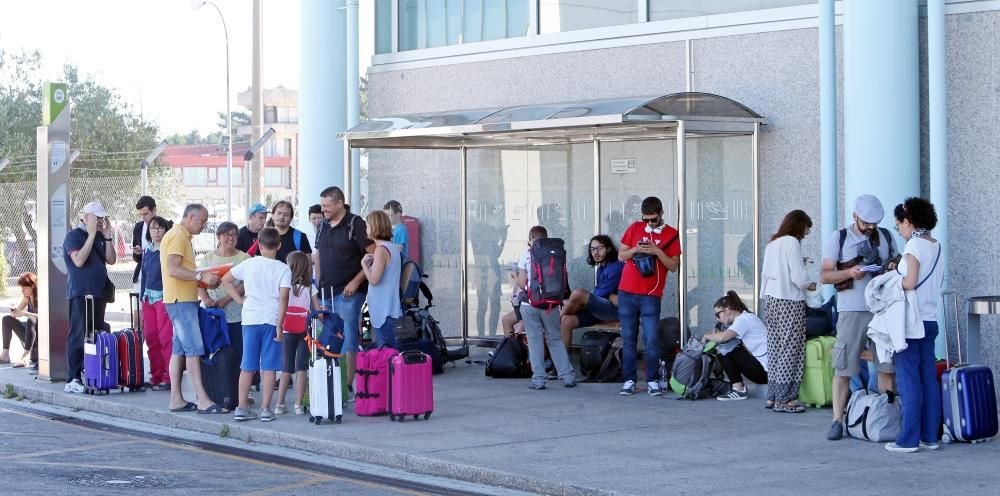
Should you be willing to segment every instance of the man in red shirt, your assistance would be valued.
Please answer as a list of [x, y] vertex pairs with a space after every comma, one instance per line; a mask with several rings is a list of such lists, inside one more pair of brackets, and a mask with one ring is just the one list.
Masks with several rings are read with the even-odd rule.
[[659, 387], [659, 356], [660, 342], [658, 328], [663, 290], [668, 271], [678, 271], [681, 250], [677, 230], [664, 223], [662, 202], [656, 197], [646, 197], [641, 204], [642, 219], [629, 227], [622, 237], [619, 258], [625, 265], [619, 286], [619, 315], [624, 346], [623, 353], [623, 369], [625, 382], [620, 392], [625, 397], [635, 393], [637, 377], [637, 334], [641, 322], [645, 343], [645, 357], [648, 392], [651, 396], [659, 396], [663, 393]]

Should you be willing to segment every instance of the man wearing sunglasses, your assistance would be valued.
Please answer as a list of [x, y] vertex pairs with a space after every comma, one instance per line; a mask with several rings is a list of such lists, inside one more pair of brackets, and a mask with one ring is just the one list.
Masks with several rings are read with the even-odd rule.
[[[880, 265], [894, 257], [894, 240], [887, 229], [877, 227], [884, 215], [883, 206], [877, 197], [865, 194], [858, 197], [855, 202], [852, 225], [833, 233], [824, 248], [822, 270], [820, 276], [821, 282], [836, 285], [838, 318], [836, 340], [831, 357], [835, 375], [832, 386], [833, 422], [826, 435], [830, 441], [842, 438], [844, 428], [843, 423], [844, 410], [850, 393], [850, 378], [861, 373], [860, 354], [868, 342], [867, 327], [873, 316], [867, 309], [865, 298], [865, 288], [872, 279], [872, 273], [862, 270], [863, 266]], [[879, 391], [891, 389], [894, 376], [894, 367], [892, 363], [877, 363]]]
[[625, 263], [619, 287], [618, 309], [624, 343], [623, 356], [623, 369], [625, 381], [619, 395], [630, 396], [636, 392], [637, 372], [637, 340], [639, 327], [641, 323], [645, 344], [645, 361], [647, 392], [652, 396], [663, 395], [659, 385], [659, 351], [660, 347], [658, 327], [663, 293], [667, 272], [678, 270], [681, 251], [677, 230], [664, 223], [662, 202], [656, 197], [646, 197], [641, 204], [642, 220], [633, 223], [622, 236], [618, 259]]

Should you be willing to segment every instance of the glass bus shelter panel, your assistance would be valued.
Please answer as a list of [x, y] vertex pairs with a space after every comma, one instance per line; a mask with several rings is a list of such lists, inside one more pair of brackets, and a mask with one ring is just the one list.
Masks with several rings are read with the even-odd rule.
[[582, 117], [587, 116], [625, 114], [634, 109], [655, 98], [656, 97], [636, 97], [632, 98], [608, 99], [579, 103], [566, 107], [548, 117], [550, 119]]
[[544, 120], [553, 114], [567, 107], [569, 104], [543, 104], [541, 105], [519, 106], [504, 109], [486, 116], [476, 122], [479, 124], [487, 124], [508, 123], [526, 121]]
[[727, 118], [736, 118], [755, 119], [761, 117], [735, 101], [715, 95], [703, 93], [678, 93], [680, 94], [669, 95], [656, 99], [644, 105], [645, 109], [667, 116], [689, 116]]
[[687, 205], [686, 262], [688, 326], [695, 335], [711, 330], [716, 322], [713, 310], [714, 302], [729, 290], [735, 290], [750, 309], [756, 299], [753, 289], [754, 276], [753, 266], [752, 136], [746, 136], [687, 139], [686, 188]]
[[[631, 224], [641, 219], [641, 201], [648, 196], [657, 196], [663, 204], [665, 222], [676, 229], [678, 216], [676, 185], [676, 141], [672, 139], [659, 140], [606, 142], [600, 142], [601, 160], [600, 170], [601, 192], [601, 234], [607, 234], [620, 249], [623, 234]], [[677, 316], [678, 308], [678, 282], [676, 273], [670, 273], [667, 278], [660, 317]]]
[[418, 115], [413, 115], [395, 116], [368, 120], [350, 129], [350, 132], [365, 132], [390, 131], [409, 128], [415, 124], [428, 118], [429, 114], [422, 114]]
[[[420, 150], [362, 149], [361, 188], [367, 211], [379, 209], [391, 199], [401, 202], [404, 215], [417, 218], [420, 224], [419, 240], [409, 239], [410, 244], [419, 242], [422, 258], [417, 261], [427, 276], [427, 283], [434, 297], [433, 316], [441, 322], [443, 335], [459, 337], [462, 331], [460, 250], [461, 244], [460, 220], [462, 212], [460, 194], [460, 152], [452, 150]], [[364, 216], [361, 208], [352, 208], [354, 212]]]
[[593, 272], [586, 263], [586, 245], [592, 235], [593, 223], [593, 165], [591, 144], [532, 147], [528, 149], [468, 149], [468, 205], [466, 211], [469, 232], [468, 249], [468, 321], [470, 338], [500, 338], [503, 334], [500, 318], [512, 310], [511, 299], [516, 289], [514, 277], [519, 266], [525, 258], [528, 247], [528, 231], [535, 225], [545, 226], [551, 237], [561, 237], [566, 243], [571, 287], [593, 287]]

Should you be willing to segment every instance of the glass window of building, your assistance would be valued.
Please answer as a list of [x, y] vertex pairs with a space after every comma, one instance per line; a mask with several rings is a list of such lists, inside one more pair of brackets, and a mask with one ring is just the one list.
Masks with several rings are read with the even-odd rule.
[[802, 5], [815, 4], [815, 0], [649, 0], [649, 20], [653, 21], [675, 19], [756, 10], [777, 8]]
[[638, 0], [540, 0], [539, 5], [540, 32], [544, 34], [634, 23], [638, 22]]
[[[234, 186], [238, 186], [242, 184], [242, 177], [243, 169], [240, 167], [234, 167], [232, 170], [233, 178], [233, 182]], [[228, 174], [226, 168], [220, 168], [218, 175], [218, 185], [223, 186], [228, 186]]]
[[183, 167], [183, 181], [186, 186], [203, 186], [208, 184], [208, 169], [205, 167]]
[[[398, 0], [399, 22], [399, 42], [401, 51], [436, 47], [482, 41], [526, 36], [528, 31], [530, 6], [531, 0]], [[383, 19], [376, 4], [376, 44], [391, 45], [391, 26], [389, 30], [390, 38], [387, 42], [385, 33], [379, 33], [379, 28], [386, 32], [387, 24], [391, 25], [391, 13]]]
[[283, 187], [287, 186], [287, 169], [283, 167], [265, 167], [264, 172], [264, 185], [268, 187]]
[[393, 0], [375, 0], [375, 54], [391, 53], [393, 49], [392, 44], [392, 9], [391, 5]]
[[277, 122], [277, 108], [274, 106], [264, 106], [264, 123], [268, 123], [268, 124]]

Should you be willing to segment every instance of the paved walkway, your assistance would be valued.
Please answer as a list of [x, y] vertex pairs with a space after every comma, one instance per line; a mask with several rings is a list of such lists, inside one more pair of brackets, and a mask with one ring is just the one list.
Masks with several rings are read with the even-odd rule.
[[582, 384], [574, 389], [564, 389], [558, 381], [545, 391], [528, 390], [528, 381], [484, 378], [483, 366], [463, 363], [434, 378], [436, 410], [429, 421], [390, 422], [387, 417], [359, 417], [348, 411], [342, 424], [312, 425], [303, 417], [287, 415], [268, 425], [257, 421], [236, 424], [230, 415], [171, 414], [167, 410], [168, 392], [120, 393], [97, 397], [62, 393], [63, 384], [36, 381], [23, 369], [0, 368], [0, 384], [9, 384], [26, 399], [166, 426], [219, 435], [228, 428], [228, 436], [250, 442], [300, 449], [417, 472], [549, 494], [730, 494], [734, 491], [750, 494], [856, 494], [877, 491], [881, 494], [913, 494], [943, 488], [954, 494], [982, 493], [1000, 485], [1000, 442], [945, 446], [941, 451], [892, 455], [879, 444], [849, 439], [831, 443], [824, 438], [830, 419], [830, 409], [812, 410], [802, 414], [772, 413], [758, 398], [740, 402], [676, 401], [671, 393], [657, 399], [641, 394], [627, 398], [616, 395], [618, 384]]

